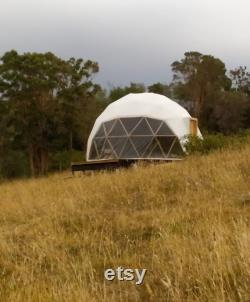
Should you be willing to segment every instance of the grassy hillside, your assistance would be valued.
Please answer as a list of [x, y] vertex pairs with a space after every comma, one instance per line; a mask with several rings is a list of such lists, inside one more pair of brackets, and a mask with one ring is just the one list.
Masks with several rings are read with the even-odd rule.
[[[180, 163], [134, 167], [128, 170], [122, 170], [112, 173], [101, 173], [84, 176], [71, 177], [66, 173], [35, 180], [17, 181], [0, 184], [0, 301], [141, 301], [250, 301], [250, 145], [243, 145], [237, 149], [217, 151], [209, 155], [199, 156], [192, 156]], [[104, 269], [118, 266], [148, 269], [143, 285], [136, 285], [132, 282], [104, 281]]]

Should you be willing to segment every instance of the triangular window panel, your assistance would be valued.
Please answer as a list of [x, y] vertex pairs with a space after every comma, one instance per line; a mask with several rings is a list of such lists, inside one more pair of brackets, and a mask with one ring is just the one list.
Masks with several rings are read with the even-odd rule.
[[153, 135], [153, 134], [148, 124], [145, 119], [144, 117], [132, 132], [133, 137], [135, 135]]
[[106, 132], [106, 135], [110, 135], [109, 134], [113, 126], [116, 121], [117, 120], [112, 120], [104, 123], [104, 127]]
[[148, 147], [146, 149], [144, 153], [144, 157], [146, 158], [150, 158], [150, 155], [154, 149], [157, 145], [157, 140], [156, 142], [155, 138], [153, 138], [150, 143]]
[[151, 153], [150, 158], [165, 158], [165, 156], [160, 147], [157, 143]]
[[133, 118], [122, 118], [121, 121], [128, 134], [130, 134], [130, 133], [135, 127], [139, 122], [141, 118], [135, 117]]
[[105, 137], [105, 134], [103, 124], [102, 124], [98, 130], [95, 136], [96, 137]]
[[184, 155], [182, 154], [184, 153], [179, 141], [177, 137], [176, 140], [171, 150], [170, 151], [169, 157], [174, 158], [178, 158]]
[[103, 146], [103, 147], [100, 158], [103, 159], [115, 159], [116, 157], [112, 150], [112, 149], [108, 141], [109, 140], [106, 140]]
[[173, 145], [173, 143], [176, 139], [176, 137], [172, 136], [161, 136], [157, 138], [159, 143], [160, 143], [161, 147], [163, 150], [166, 156], [167, 156], [169, 152]]
[[155, 119], [147, 118], [147, 120], [154, 134], [155, 133], [156, 133], [162, 123], [162, 121], [160, 120]]
[[125, 158], [123, 159], [130, 158], [138, 158], [138, 155], [130, 141], [131, 140], [127, 140], [127, 142], [124, 148], [121, 153], [120, 158]]
[[92, 143], [90, 152], [90, 156], [89, 156], [91, 160], [98, 159], [98, 156], [95, 145], [93, 144], [95, 143]]
[[152, 142], [153, 138], [153, 136], [131, 136], [131, 140], [137, 151], [140, 156], [140, 157], [144, 157], [144, 155], [146, 152], [148, 148]]
[[111, 145], [117, 156], [118, 158], [120, 155], [120, 154], [122, 151], [128, 139], [129, 138], [123, 137], [109, 137], [109, 139], [108, 139]]
[[125, 130], [120, 121], [121, 120], [117, 120], [110, 133], [109, 132], [109, 136], [126, 136], [126, 134]]
[[105, 138], [96, 138], [95, 137], [94, 142], [96, 146], [97, 151], [99, 155], [101, 154], [105, 140]]
[[174, 135], [172, 131], [170, 129], [166, 124], [165, 122], [164, 122], [159, 129], [156, 134], [159, 135]]

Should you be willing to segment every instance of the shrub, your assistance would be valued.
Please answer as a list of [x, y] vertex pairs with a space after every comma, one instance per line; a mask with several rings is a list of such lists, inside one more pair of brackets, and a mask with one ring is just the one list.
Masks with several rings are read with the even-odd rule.
[[221, 134], [217, 134], [215, 135], [206, 135], [203, 139], [198, 137], [193, 136], [189, 136], [185, 145], [186, 150], [188, 154], [196, 153], [205, 154], [206, 154], [212, 151], [212, 150], [216, 150], [220, 149], [225, 146], [225, 137]]
[[240, 131], [237, 135], [224, 135], [220, 133], [216, 134], [205, 134], [203, 138], [192, 136], [187, 137], [187, 141], [185, 145], [186, 150], [188, 154], [192, 154], [196, 153], [201, 154], [207, 154], [211, 152], [211, 151], [218, 150], [224, 148], [233, 148], [237, 147], [238, 148], [243, 145], [247, 143], [250, 143], [250, 130]]
[[29, 174], [28, 158], [24, 152], [15, 150], [8, 150], [10, 151], [3, 153], [5, 154], [1, 154], [0, 161], [0, 178], [15, 178], [28, 176]]
[[63, 151], [52, 153], [50, 155], [50, 159], [49, 170], [50, 172], [55, 171], [62, 171], [68, 169], [70, 166], [71, 160], [72, 162], [77, 161], [83, 161], [84, 159], [84, 155], [83, 151], [76, 150], [72, 150], [72, 154], [70, 154], [70, 151], [66, 150], [64, 151]]

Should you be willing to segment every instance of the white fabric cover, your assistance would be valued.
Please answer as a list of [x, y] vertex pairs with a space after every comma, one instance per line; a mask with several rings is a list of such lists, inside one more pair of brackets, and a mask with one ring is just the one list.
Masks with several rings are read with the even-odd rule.
[[[191, 117], [187, 110], [174, 101], [162, 95], [157, 94], [153, 93], [137, 93], [135, 94], [131, 93], [110, 104], [102, 113], [96, 120], [92, 130], [89, 137], [87, 145], [87, 149], [86, 160], [89, 160], [89, 154], [92, 142], [92, 140], [102, 123], [118, 118], [133, 117], [147, 117], [155, 119], [163, 120], [179, 139], [182, 147], [184, 150], [185, 137], [190, 134], [189, 132], [190, 130], [189, 125]], [[198, 130], [198, 135], [201, 136], [199, 129]]]

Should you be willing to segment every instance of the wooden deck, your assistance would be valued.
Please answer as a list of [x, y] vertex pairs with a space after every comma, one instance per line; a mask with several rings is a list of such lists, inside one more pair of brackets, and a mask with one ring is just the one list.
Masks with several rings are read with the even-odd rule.
[[125, 160], [119, 159], [121, 160], [104, 160], [94, 161], [75, 163], [71, 163], [71, 170], [73, 174], [77, 171], [91, 171], [110, 170], [114, 170], [121, 167], [128, 167], [136, 161], [134, 160]]
[[143, 161], [141, 162], [146, 162], [159, 163], [168, 162], [179, 161], [183, 159], [175, 159], [171, 158], [165, 159], [159, 158], [151, 159], [145, 158], [135, 159], [131, 158], [133, 159], [127, 159], [107, 160], [101, 160], [95, 161], [81, 162], [71, 163], [71, 169], [72, 173], [79, 171], [84, 171], [82, 172], [89, 171], [112, 170], [113, 170], [124, 167], [125, 168], [126, 168], [130, 166], [136, 162]]

